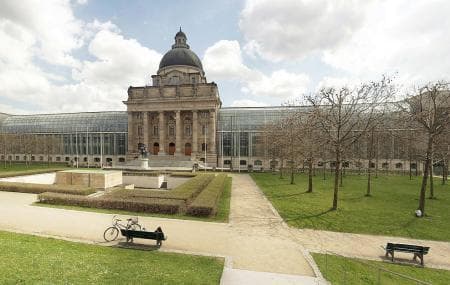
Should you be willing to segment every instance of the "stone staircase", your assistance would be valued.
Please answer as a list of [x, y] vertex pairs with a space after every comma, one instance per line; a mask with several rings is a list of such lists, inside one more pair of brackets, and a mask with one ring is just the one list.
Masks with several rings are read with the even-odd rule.
[[[191, 160], [191, 156], [184, 156], [162, 155], [148, 155], [148, 170], [174, 170], [191, 171], [196, 161]], [[141, 167], [141, 162], [138, 158], [138, 160], [129, 160], [123, 168], [125, 169], [129, 168], [132, 169], [136, 168], [137, 169]]]

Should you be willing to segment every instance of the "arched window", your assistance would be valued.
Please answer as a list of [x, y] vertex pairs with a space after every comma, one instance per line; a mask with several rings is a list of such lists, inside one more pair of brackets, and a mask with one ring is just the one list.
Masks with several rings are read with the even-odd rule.
[[240, 160], [240, 165], [246, 165], [247, 163], [247, 161], [245, 160]]
[[383, 164], [382, 162], [382, 168], [384, 169], [388, 169], [389, 167], [389, 163], [388, 162], [384, 162]]
[[403, 166], [403, 164], [399, 162], [400, 163], [396, 163], [395, 167], [398, 169], [401, 169]]
[[260, 160], [255, 160], [254, 163], [255, 166], [261, 166], [262, 165], [262, 161]]

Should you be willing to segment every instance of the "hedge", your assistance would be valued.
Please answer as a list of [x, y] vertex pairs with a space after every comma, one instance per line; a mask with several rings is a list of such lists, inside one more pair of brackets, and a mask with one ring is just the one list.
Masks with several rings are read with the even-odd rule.
[[0, 174], [0, 178], [12, 177], [21, 176], [32, 175], [39, 174], [50, 173], [60, 171], [65, 169], [62, 168], [49, 168], [45, 169], [37, 169], [29, 170], [13, 171], [9, 171], [1, 173]]
[[112, 209], [123, 210], [137, 212], [157, 213], [168, 214], [176, 214], [185, 211], [185, 203], [182, 201], [162, 199], [146, 198], [137, 200], [135, 199], [120, 199], [108, 197], [98, 197], [92, 198], [84, 196], [57, 193], [46, 192], [37, 196], [40, 203], [60, 205], [65, 205], [87, 207], [93, 208]]
[[217, 210], [217, 204], [222, 194], [224, 189], [227, 176], [226, 174], [218, 174], [209, 184], [194, 200], [187, 209], [187, 214], [194, 216], [210, 216], [215, 214]]
[[0, 182], [0, 191], [14, 192], [27, 193], [38, 194], [46, 192], [61, 193], [71, 194], [76, 195], [87, 195], [95, 193], [95, 189], [82, 186], [67, 185], [45, 184], [26, 183], [12, 182]]
[[214, 174], [200, 174], [184, 183], [171, 190], [164, 191], [144, 190], [135, 189], [133, 190], [127, 190], [123, 189], [116, 191], [112, 192], [108, 195], [116, 198], [120, 198], [124, 199], [128, 197], [132, 197], [141, 199], [144, 198], [154, 198], [167, 199], [182, 200], [188, 203], [198, 195], [214, 178]]
[[188, 178], [195, 177], [199, 174], [191, 172], [190, 172], [174, 172], [170, 173], [170, 176], [173, 177], [184, 177]]

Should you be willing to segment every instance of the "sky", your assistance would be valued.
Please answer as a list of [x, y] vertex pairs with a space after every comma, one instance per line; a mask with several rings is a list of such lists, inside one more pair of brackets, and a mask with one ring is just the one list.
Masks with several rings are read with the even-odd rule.
[[153, 1], [95, 0], [2, 0], [0, 4], [0, 112], [14, 114], [52, 113], [90, 111], [127, 110], [121, 101], [127, 100], [127, 87], [150, 85], [151, 75], [156, 74], [160, 59], [171, 47], [180, 25], [187, 36], [190, 47], [202, 60], [208, 82], [216, 81], [224, 107], [253, 106], [274, 106], [302, 99], [305, 95], [316, 92], [323, 87], [354, 85], [364, 81], [378, 80], [384, 75], [394, 77], [396, 84], [406, 88], [438, 80], [450, 80], [450, 1], [444, 0], [254, 0], [190, 0]]

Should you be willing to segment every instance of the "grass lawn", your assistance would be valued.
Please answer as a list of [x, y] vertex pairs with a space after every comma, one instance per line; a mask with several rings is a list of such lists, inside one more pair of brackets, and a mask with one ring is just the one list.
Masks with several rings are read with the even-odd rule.
[[194, 220], [210, 222], [228, 222], [230, 209], [231, 189], [232, 178], [228, 177], [226, 180], [225, 188], [220, 199], [218, 203], [218, 210], [216, 215], [212, 217], [197, 217], [186, 215], [177, 214], [173, 215], [167, 214], [147, 213], [141, 212], [133, 212], [120, 210], [91, 208], [74, 206], [56, 205], [46, 204], [37, 202], [32, 205], [38, 206], [73, 210], [114, 214], [136, 216], [134, 215], [142, 216], [159, 217], [175, 219], [179, 219]]
[[450, 271], [418, 267], [410, 265], [394, 264], [385, 262], [373, 261], [368, 261], [331, 255], [312, 253], [313, 257], [324, 277], [334, 285], [343, 284], [347, 285], [358, 284], [389, 284], [398, 285], [421, 284], [414, 281], [392, 273], [392, 272], [432, 284], [450, 284]]
[[60, 164], [52, 163], [54, 164], [40, 163], [33, 163], [28, 166], [24, 163], [12, 163], [10, 166], [9, 161], [6, 165], [2, 162], [0, 165], [0, 178], [5, 177], [19, 176], [26, 175], [36, 174], [50, 172], [61, 170], [68, 169], [64, 164], [58, 163]]
[[91, 245], [0, 231], [0, 284], [7, 284], [219, 284], [223, 268], [223, 260], [218, 258], [166, 253], [154, 251], [143, 251]]
[[314, 188], [313, 193], [306, 193], [307, 185], [307, 175], [296, 175], [296, 184], [291, 185], [288, 177], [280, 179], [278, 174], [264, 173], [255, 173], [250, 174], [286, 222], [291, 226], [301, 228], [307, 228], [343, 232], [401, 236], [413, 238], [450, 241], [450, 185], [442, 185], [437, 177], [434, 181], [436, 199], [426, 199], [426, 218], [415, 218], [414, 212], [418, 205], [421, 177], [413, 177], [413, 180], [409, 180], [409, 176], [381, 176], [373, 179], [372, 197], [366, 197], [367, 176], [351, 175], [344, 177], [344, 185], [339, 192], [338, 211], [330, 211], [333, 197], [333, 180], [329, 175], [325, 181], [320, 175], [313, 178]]
[[5, 172], [24, 171], [41, 169], [52, 168], [59, 168], [64, 169], [69, 168], [63, 163], [49, 163], [51, 164], [34, 162], [27, 166], [25, 163], [13, 163], [10, 165], [8, 161], [5, 168], [5, 166], [4, 162], [0, 162], [0, 173]]

